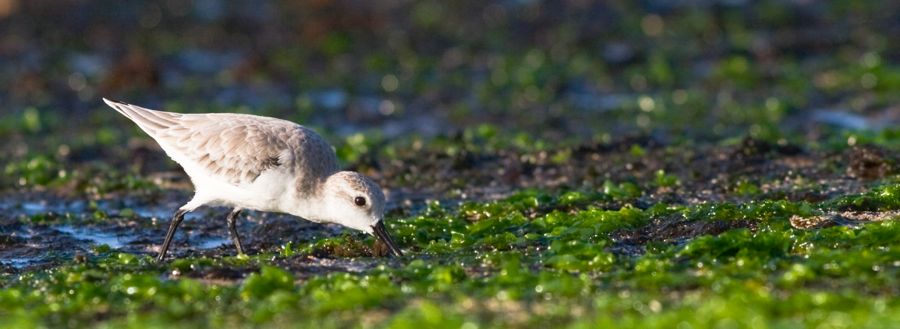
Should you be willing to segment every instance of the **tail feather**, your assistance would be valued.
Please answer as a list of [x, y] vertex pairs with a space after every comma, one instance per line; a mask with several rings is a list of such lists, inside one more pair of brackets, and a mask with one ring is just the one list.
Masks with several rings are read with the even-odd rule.
[[161, 130], [177, 125], [177, 114], [152, 110], [126, 103], [103, 98], [104, 102], [112, 108], [138, 125], [143, 130], [152, 135]]

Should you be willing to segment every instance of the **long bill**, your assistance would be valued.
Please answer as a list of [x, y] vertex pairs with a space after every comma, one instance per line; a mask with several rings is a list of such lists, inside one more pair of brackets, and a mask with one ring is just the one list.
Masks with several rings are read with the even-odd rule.
[[377, 238], [388, 246], [391, 252], [391, 255], [397, 257], [402, 257], [402, 252], [388, 233], [384, 225], [383, 219], [372, 226], [373, 230], [373, 233]]

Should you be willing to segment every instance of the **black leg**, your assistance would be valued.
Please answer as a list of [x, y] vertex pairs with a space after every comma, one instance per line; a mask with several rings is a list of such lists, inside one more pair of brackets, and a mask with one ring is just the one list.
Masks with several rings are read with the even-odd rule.
[[163, 245], [159, 254], [156, 261], [160, 262], [164, 259], [168, 249], [172, 241], [174, 234], [177, 229], [178, 225], [183, 221], [184, 216], [188, 211], [181, 209], [179, 209], [174, 215], [167, 232]]
[[226, 219], [229, 230], [230, 236], [237, 250], [237, 254], [244, 254], [243, 247], [240, 238], [236, 229], [236, 220], [238, 215], [240, 214], [241, 210], [240, 208], [234, 208], [231, 212]]

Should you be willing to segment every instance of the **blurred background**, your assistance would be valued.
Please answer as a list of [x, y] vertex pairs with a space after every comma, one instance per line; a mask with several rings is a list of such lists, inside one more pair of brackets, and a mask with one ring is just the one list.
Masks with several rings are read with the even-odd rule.
[[[713, 142], [745, 138], [810, 145], [878, 140], [880, 145], [897, 147], [900, 91], [900, 3], [867, 1], [689, 1], [667, 0], [625, 1], [353, 1], [349, 0], [275, 1], [169, 0], [159, 1], [0, 0], [0, 134], [7, 175], [21, 175], [32, 167], [46, 167], [47, 176], [58, 176], [53, 168], [99, 159], [128, 165], [143, 157], [134, 140], [148, 141], [135, 127], [101, 104], [102, 96], [151, 108], [180, 112], [244, 112], [280, 117], [316, 128], [335, 144], [344, 163], [357, 164], [373, 145], [412, 136], [421, 144], [440, 136], [510, 137], [514, 144], [527, 148], [535, 145], [613, 143], [629, 136], [647, 136], [663, 144]], [[171, 163], [150, 157], [158, 166], [178, 170]], [[31, 163], [43, 158], [61, 161], [62, 165]]]
[[284, 117], [343, 135], [374, 128], [388, 136], [411, 133], [433, 135], [488, 121], [507, 129], [534, 132], [548, 138], [582, 137], [656, 130], [714, 138], [746, 133], [762, 136], [809, 124], [811, 120], [852, 129], [879, 129], [898, 122], [900, 114], [896, 106], [900, 88], [900, 47], [895, 39], [900, 33], [900, 3], [864, 1], [689, 1], [667, 0], [627, 1], [252, 1], [178, 0], [156, 1], [0, 0], [0, 105], [5, 121], [30, 109], [60, 114], [69, 127], [99, 113], [101, 96], [174, 111], [251, 112]]

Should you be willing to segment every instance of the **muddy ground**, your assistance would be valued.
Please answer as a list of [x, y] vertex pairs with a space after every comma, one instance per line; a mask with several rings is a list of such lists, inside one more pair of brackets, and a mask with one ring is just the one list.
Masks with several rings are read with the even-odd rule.
[[[686, 205], [729, 202], [742, 203], [758, 200], [782, 200], [816, 202], [865, 191], [868, 183], [897, 174], [898, 153], [876, 146], [851, 147], [838, 151], [811, 151], [796, 145], [782, 145], [747, 138], [733, 145], [667, 146], [664, 142], [648, 137], [635, 137], [608, 144], [581, 145], [556, 151], [570, 155], [565, 161], [553, 163], [547, 150], [533, 153], [509, 151], [493, 153], [464, 152], [452, 155], [435, 152], [420, 152], [387, 160], [372, 156], [349, 169], [361, 168], [385, 186], [388, 197], [388, 217], [416, 215], [433, 199], [451, 207], [459, 202], [497, 200], [524, 188], [534, 188], [544, 191], [595, 191], [606, 182], [632, 182], [641, 190], [629, 201], [594, 201], [593, 206], [608, 209], [619, 209], [627, 203], [639, 208], [645, 208], [655, 204]], [[167, 179], [163, 186], [181, 186], [137, 193], [114, 193], [98, 199], [87, 199], [51, 192], [9, 193], [0, 200], [0, 265], [0, 271], [7, 273], [27, 272], [85, 258], [100, 251], [118, 251], [142, 255], [156, 255], [173, 211], [190, 198], [189, 181], [181, 171], [171, 171], [156, 174]], [[277, 253], [286, 243], [305, 243], [345, 234], [341, 227], [319, 225], [288, 215], [250, 211], [242, 215], [237, 228], [250, 254], [265, 252]], [[228, 209], [206, 207], [189, 214], [176, 235], [170, 257], [218, 257], [236, 254], [223, 221]], [[617, 233], [619, 243], [608, 249], [613, 252], [639, 257], [643, 243], [650, 241], [676, 242], [707, 234], [715, 235], [733, 228], [754, 226], [753, 221], [737, 221], [726, 223], [696, 223], [677, 218], [659, 218], [641, 230]], [[334, 271], [358, 272], [380, 262], [372, 259], [347, 258], [340, 250], [320, 249], [310, 253], [278, 262], [300, 275]], [[221, 280], [237, 280], [258, 269], [252, 268], [217, 268], [194, 270], [189, 276]], [[363, 254], [349, 256], [384, 255], [384, 249], [366, 245]], [[660, 173], [665, 173], [673, 183], [660, 185]], [[159, 150], [150, 150], [154, 158], [165, 156]], [[749, 191], [740, 186], [754, 186]]]

